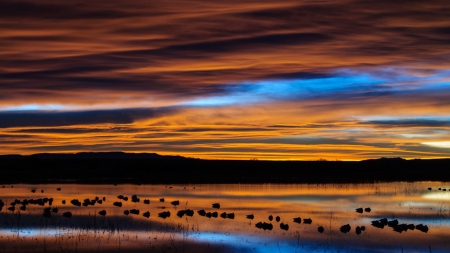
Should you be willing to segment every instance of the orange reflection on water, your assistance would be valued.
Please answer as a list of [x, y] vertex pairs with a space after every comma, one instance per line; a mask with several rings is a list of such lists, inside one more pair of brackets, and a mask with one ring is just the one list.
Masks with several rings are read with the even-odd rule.
[[[25, 252], [44, 247], [46, 251], [70, 250], [103, 251], [120, 248], [127, 252], [149, 247], [157, 251], [164, 249], [168, 252], [174, 252], [182, 247], [205, 252], [207, 244], [225, 252], [250, 248], [258, 252], [271, 252], [279, 247], [283, 252], [337, 250], [363, 252], [369, 249], [375, 252], [385, 252], [400, 248], [413, 252], [432, 248], [434, 253], [449, 251], [445, 238], [450, 237], [449, 208], [450, 192], [442, 190], [450, 186], [440, 182], [429, 182], [407, 183], [394, 183], [365, 184], [283, 185], [176, 185], [172, 186], [154, 185], [17, 185], [12, 188], [0, 188], [0, 198], [6, 204], [0, 213], [1, 239], [3, 247], [7, 251], [16, 247]], [[399, 233], [387, 226], [382, 229], [371, 226], [371, 221], [382, 219], [398, 220], [400, 224], [425, 224], [430, 229], [426, 234], [416, 229]], [[50, 206], [28, 205], [24, 212], [18, 208], [22, 205], [17, 203], [15, 212], [7, 210], [15, 200], [46, 198], [53, 198], [52, 208], [58, 208], [58, 213], [52, 213], [50, 218], [43, 217], [43, 209]], [[106, 200], [101, 204], [77, 207], [69, 203], [73, 198], [82, 202], [86, 199], [92, 200], [96, 197]], [[195, 215], [178, 217], [178, 210], [193, 209]], [[265, 230], [254, 226], [259, 222], [271, 223], [274, 228]], [[352, 227], [349, 233], [340, 233], [340, 227], [347, 224]], [[139, 209], [139, 215], [131, 214], [125, 215], [124, 210]], [[199, 215], [200, 210], [217, 214], [210, 217]], [[356, 208], [371, 208], [370, 212], [356, 213]], [[360, 235], [355, 233], [356, 226], [366, 226]], [[223, 212], [234, 214], [234, 218], [221, 218]], [[162, 212], [170, 212], [170, 216], [164, 219], [157, 215]], [[130, 198], [135, 194], [141, 199], [134, 204]], [[62, 213], [72, 211], [72, 218], [64, 218]], [[281, 222], [290, 226], [287, 230], [280, 229]], [[118, 199], [118, 195], [129, 197], [128, 201]], [[124, 205], [120, 207], [112, 205], [118, 200]], [[147, 211], [151, 212], [149, 219], [142, 215]], [[305, 218], [313, 219], [311, 224], [305, 224]], [[219, 203], [221, 208], [213, 208], [212, 203]], [[106, 217], [99, 214], [101, 210], [106, 210]], [[299, 217], [302, 222], [297, 224], [293, 219]], [[319, 225], [325, 229], [323, 233], [318, 232]], [[179, 205], [175, 206], [170, 203], [177, 200]], [[246, 219], [252, 213], [255, 219]], [[150, 204], [144, 204], [144, 200], [150, 200]], [[273, 220], [269, 222], [269, 215], [273, 215]], [[276, 221], [278, 215], [281, 221]]]

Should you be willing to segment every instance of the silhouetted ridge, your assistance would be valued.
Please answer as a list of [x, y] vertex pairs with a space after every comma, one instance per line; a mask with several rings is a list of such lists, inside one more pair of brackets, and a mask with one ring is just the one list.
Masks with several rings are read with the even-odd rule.
[[160, 155], [156, 153], [136, 153], [114, 152], [81, 152], [79, 153], [73, 153], [75, 154], [67, 153], [41, 153], [30, 155], [10, 155], [0, 156], [0, 159], [20, 159], [27, 158], [50, 159], [173, 159], [193, 159], [180, 156], [172, 156]]

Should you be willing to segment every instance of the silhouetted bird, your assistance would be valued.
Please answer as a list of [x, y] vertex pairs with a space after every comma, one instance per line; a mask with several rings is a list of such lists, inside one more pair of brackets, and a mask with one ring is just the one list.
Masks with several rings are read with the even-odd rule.
[[144, 204], [150, 204], [150, 200], [146, 199], [144, 200]]
[[98, 200], [96, 201], [98, 204], [102, 204], [104, 202], [102, 200]]
[[150, 216], [150, 212], [148, 211], [144, 213], [143, 212], [143, 216], [147, 218], [151, 217]]
[[368, 207], [363, 210], [366, 212], [371, 212], [371, 208], [369, 207]]
[[32, 189], [31, 192], [34, 193], [37, 191], [34, 189]]
[[361, 233], [361, 229], [358, 225], [355, 230], [357, 235], [360, 235]]
[[125, 196], [123, 199], [124, 201], [128, 201], [128, 197]]
[[228, 215], [227, 213], [227, 218], [230, 219], [234, 219], [235, 218], [235, 214], [233, 213], [229, 213]]
[[271, 215], [270, 214], [268, 218], [270, 222], [271, 221], [273, 220], [273, 216]]
[[213, 205], [212, 203], [212, 208], [216, 208], [219, 209], [220, 208], [220, 204], [218, 203], [214, 203]]
[[125, 210], [124, 213], [125, 215], [129, 215], [130, 211], [129, 213], [129, 210]]
[[136, 209], [132, 209], [128, 211], [132, 214], [139, 215], [140, 211]]
[[44, 193], [44, 190], [41, 190], [41, 193]]
[[365, 226], [361, 226], [360, 229], [361, 227], [361, 231], [365, 231], [366, 227], [365, 229]]
[[347, 225], [344, 225], [340, 227], [340, 231], [343, 233], [347, 233], [351, 230], [351, 226], [349, 224], [345, 224]]
[[51, 216], [51, 209], [49, 208], [45, 208], [44, 211], [43, 216], [47, 218], [50, 218]]
[[123, 199], [125, 197], [122, 195], [118, 195], [117, 199], [118, 198], [119, 199]]
[[223, 219], [227, 218], [227, 216], [226, 212], [224, 212], [220, 215]]
[[269, 223], [263, 222], [265, 223], [259, 222], [256, 225], [255, 223], [255, 227], [256, 227], [260, 229], [268, 230], [272, 230], [273, 229], [273, 225]]
[[10, 206], [12, 207], [7, 208], [8, 210], [14, 212], [15, 210], [15, 206]]
[[293, 218], [293, 221], [296, 223], [300, 224], [302, 220], [301, 219], [300, 217], [296, 217], [298, 218]]
[[132, 202], [136, 203], [139, 202], [140, 202], [140, 198], [137, 197], [137, 195], [132, 195]]
[[288, 229], [289, 231], [289, 225], [287, 224], [281, 223], [280, 226], [280, 228], [287, 231]]
[[285, 231], [289, 230], [289, 225], [287, 224], [282, 223], [281, 222], [280, 227], [282, 230], [287, 230]]
[[106, 215], [106, 211], [104, 210], [103, 210], [99, 212], [99, 215], [104, 216]]
[[278, 216], [275, 218], [278, 223], [280, 221], [280, 217]]
[[103, 197], [102, 200], [105, 201], [106, 201], [106, 197]]
[[207, 212], [205, 216], [208, 218], [211, 218], [212, 217], [212, 213], [211, 212]]
[[81, 206], [81, 202], [79, 201], [77, 200], [79, 199], [74, 199], [70, 201], [72, 202], [71, 203], [76, 206]]
[[66, 204], [66, 200], [62, 200], [62, 204], [66, 205], [64, 204]]
[[427, 189], [431, 191], [433, 189], [430, 187]]
[[199, 210], [198, 213], [200, 216], [205, 216], [206, 214], [205, 210], [201, 209], [203, 210]]
[[441, 189], [444, 191], [448, 190], [444, 188], [445, 189]]
[[254, 219], [254, 215], [252, 214], [248, 215], [246, 215], [246, 218], [249, 219]]
[[61, 191], [61, 188], [58, 188], [55, 190], [60, 191]]
[[177, 216], [180, 218], [182, 218], [185, 214], [186, 213], [185, 210], [181, 210], [177, 212]]
[[72, 217], [72, 213], [70, 212], [64, 212], [63, 215], [63, 217], [70, 218]]
[[179, 201], [177, 199], [176, 201], [172, 201], [171, 204], [175, 206], [179, 205]]
[[58, 208], [54, 207], [53, 209], [52, 207], [52, 212], [54, 213], [58, 213]]
[[19, 209], [23, 211], [26, 211], [26, 206], [24, 205], [22, 205]]
[[303, 219], [303, 223], [306, 224], [312, 224], [312, 220], [309, 218], [305, 219]]
[[375, 227], [383, 229], [385, 225], [378, 220], [374, 221], [371, 221], [371, 225]]
[[418, 226], [417, 224], [415, 228], [420, 231], [426, 233], [428, 232], [428, 226], [426, 225], [419, 224]]
[[363, 208], [358, 208], [357, 207], [356, 212], [361, 213], [363, 213]]
[[407, 227], [409, 230], [414, 230], [415, 229], [415, 225], [413, 224], [408, 224]]
[[118, 207], [122, 207], [122, 203], [120, 202], [114, 202], [113, 205]]
[[185, 210], [186, 215], [192, 217], [194, 215], [194, 211], [190, 209], [186, 209], [188, 210]]
[[321, 233], [325, 232], [324, 231], [324, 228], [321, 226], [318, 227], [318, 232]]
[[211, 216], [215, 218], [219, 217], [218, 216], [218, 212], [214, 211], [216, 212], [212, 212]]
[[161, 199], [158, 201], [163, 202], [166, 200], [164, 198], [159, 198]]
[[394, 219], [396, 220], [388, 221], [388, 226], [390, 227], [394, 227], [398, 225], [399, 224], [398, 220]]
[[385, 218], [383, 218], [378, 221], [385, 226], [388, 225], [388, 220]]
[[170, 217], [170, 212], [168, 211], [164, 211], [166, 212], [162, 212], [158, 214], [158, 217], [165, 219], [168, 217]]
[[438, 190], [441, 190], [441, 188], [438, 188]]

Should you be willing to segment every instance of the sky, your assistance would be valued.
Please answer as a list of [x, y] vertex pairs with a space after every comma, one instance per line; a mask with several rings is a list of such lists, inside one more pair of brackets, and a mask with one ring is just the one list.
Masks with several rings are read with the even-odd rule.
[[265, 1], [227, 0], [107, 1], [3, 0], [0, 6], [0, 154], [67, 153], [91, 151], [155, 152], [164, 155], [178, 155], [207, 159], [314, 160], [360, 160], [384, 157], [423, 158], [450, 158], [450, 7], [447, 0], [418, 1], [414, 0], [328, 0]]

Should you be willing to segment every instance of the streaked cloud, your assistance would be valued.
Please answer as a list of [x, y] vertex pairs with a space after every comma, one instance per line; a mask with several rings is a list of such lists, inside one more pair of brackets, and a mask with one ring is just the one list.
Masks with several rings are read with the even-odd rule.
[[4, 0], [0, 10], [0, 141], [3, 145], [0, 153], [103, 151], [155, 152], [207, 158], [246, 159], [257, 157], [263, 159], [363, 159], [383, 156], [424, 157], [448, 157], [450, 150], [445, 144], [450, 140], [450, 46], [450, 10], [446, 1], [362, 1], [350, 0], [328, 1], [177, 1], [97, 1], [90, 3], [83, 1], [56, 2], [48, 0]]

